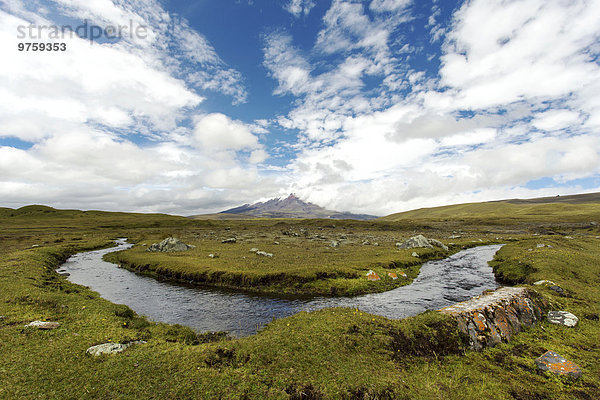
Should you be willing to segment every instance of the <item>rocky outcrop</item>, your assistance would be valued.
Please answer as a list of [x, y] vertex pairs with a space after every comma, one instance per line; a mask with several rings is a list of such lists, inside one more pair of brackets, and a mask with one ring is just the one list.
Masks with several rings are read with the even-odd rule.
[[173, 237], [170, 237], [165, 239], [159, 243], [155, 243], [150, 246], [147, 250], [149, 252], [172, 252], [185, 251], [195, 247], [184, 243], [178, 239]]
[[414, 236], [402, 243], [396, 243], [396, 247], [399, 249], [425, 248], [434, 248], [436, 247], [441, 248], [446, 251], [448, 250], [448, 247], [441, 242], [435, 239], [429, 239], [422, 235]]
[[465, 334], [469, 336], [469, 343], [471, 348], [477, 350], [495, 346], [503, 341], [509, 341], [513, 335], [531, 326], [542, 320], [544, 314], [543, 310], [547, 306], [544, 301], [533, 292], [526, 288], [520, 287], [503, 287], [494, 291], [488, 292], [464, 302], [458, 303], [439, 311], [451, 315], [457, 319], [459, 329]]

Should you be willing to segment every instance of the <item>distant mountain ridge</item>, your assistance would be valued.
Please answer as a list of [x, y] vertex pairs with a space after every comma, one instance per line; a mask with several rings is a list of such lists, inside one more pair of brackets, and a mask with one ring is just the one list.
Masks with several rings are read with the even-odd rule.
[[315, 204], [303, 201], [293, 194], [290, 194], [287, 198], [283, 199], [279, 198], [272, 199], [264, 202], [259, 202], [252, 204], [245, 204], [241, 206], [226, 210], [218, 214], [232, 214], [256, 217], [265, 218], [304, 218], [341, 219], [372, 220], [379, 217], [365, 214], [357, 214], [328, 210]]

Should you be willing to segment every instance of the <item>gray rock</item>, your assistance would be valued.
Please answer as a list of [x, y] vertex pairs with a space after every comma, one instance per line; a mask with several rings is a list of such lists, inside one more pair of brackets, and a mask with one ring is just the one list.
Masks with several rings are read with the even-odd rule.
[[185, 251], [190, 249], [194, 247], [184, 243], [178, 239], [173, 237], [170, 237], [165, 239], [159, 243], [155, 243], [150, 246], [146, 251], [151, 252], [174, 252]]
[[99, 356], [105, 354], [109, 355], [121, 352], [128, 348], [129, 346], [128, 344], [114, 343], [105, 343], [100, 345], [92, 346], [86, 350], [86, 354], [95, 356]]
[[229, 239], [225, 239], [220, 242], [222, 243], [235, 244], [237, 242], [236, 238], [227, 238]]
[[339, 242], [335, 240], [332, 240], [330, 244], [331, 247], [335, 248], [339, 247]]
[[412, 257], [417, 257], [418, 258], [419, 257], [418, 253], [414, 252], [412, 252]]
[[259, 249], [257, 248], [251, 248], [250, 251], [251, 253], [255, 253], [259, 251]]
[[544, 248], [545, 246], [545, 244], [541, 243], [540, 243], [535, 246], [538, 248]]
[[548, 371], [556, 375], [563, 375], [575, 378], [581, 378], [582, 372], [579, 366], [556, 353], [552, 351], [548, 351], [534, 361], [538, 368], [543, 371]]
[[547, 315], [548, 321], [552, 323], [569, 327], [575, 327], [579, 321], [577, 317], [573, 314], [565, 311], [549, 311]]
[[272, 253], [268, 253], [264, 251], [259, 251], [261, 250], [255, 252], [257, 253], [254, 254], [261, 256], [269, 257], [273, 257], [273, 254]]
[[448, 250], [448, 247], [441, 242], [437, 240], [433, 239], [429, 239], [422, 235], [414, 236], [402, 243], [396, 243], [396, 247], [399, 249], [425, 248], [432, 248], [437, 247], [441, 248], [446, 251]]
[[86, 350], [86, 354], [95, 356], [99, 356], [105, 354], [109, 355], [121, 352], [131, 346], [135, 344], [145, 344], [145, 341], [134, 341], [136, 342], [124, 343], [106, 343], [90, 347]]
[[534, 282], [533, 285], [548, 285], [553, 286], [557, 285], [552, 281], [548, 280], [541, 280]]
[[273, 243], [274, 245], [278, 245], [281, 244], [277, 241], [274, 241]]
[[37, 320], [25, 325], [25, 327], [30, 328], [35, 328], [43, 330], [49, 330], [57, 328], [61, 325], [58, 322], [42, 321]]
[[210, 258], [215, 259], [213, 258], [218, 258], [218, 255], [214, 254], [215, 253], [211, 253], [207, 256]]

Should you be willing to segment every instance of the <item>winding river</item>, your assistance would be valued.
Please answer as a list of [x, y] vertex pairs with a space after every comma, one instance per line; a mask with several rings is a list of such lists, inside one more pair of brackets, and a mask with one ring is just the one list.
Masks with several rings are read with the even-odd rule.
[[235, 336], [245, 336], [253, 334], [261, 327], [275, 318], [285, 317], [303, 310], [307, 311], [336, 306], [355, 307], [370, 313], [396, 319], [412, 316], [429, 309], [438, 309], [480, 294], [484, 290], [498, 287], [491, 268], [487, 264], [502, 245], [481, 246], [461, 251], [443, 260], [426, 262], [421, 268], [419, 275], [412, 284], [382, 293], [369, 294], [355, 297], [329, 298], [322, 297], [310, 298], [284, 298], [189, 286], [139, 275], [102, 260], [104, 254], [132, 247], [123, 238], [117, 241], [117, 247], [76, 254], [59, 267], [58, 272], [66, 274], [71, 282], [87, 286], [96, 291], [104, 298], [113, 302], [124, 304], [152, 320], [185, 325], [199, 331], [228, 331]]

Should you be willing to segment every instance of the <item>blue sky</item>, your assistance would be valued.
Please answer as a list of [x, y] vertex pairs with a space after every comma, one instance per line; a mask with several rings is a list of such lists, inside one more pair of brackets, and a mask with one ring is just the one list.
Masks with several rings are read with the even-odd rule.
[[[134, 1], [130, 0], [0, 0], [0, 49], [6, 56], [0, 67], [0, 206], [16, 207], [35, 203], [67, 208], [177, 213], [183, 215], [217, 211], [244, 203], [295, 193], [304, 199], [332, 209], [381, 215], [416, 208], [464, 202], [600, 191], [600, 4], [594, 1], [522, 0], [515, 1], [309, 0]], [[52, 28], [86, 23], [104, 29], [121, 26], [144, 27], [145, 35], [125, 35], [117, 39], [49, 36]], [[66, 52], [18, 52], [18, 43], [55, 41], [67, 44]], [[43, 28], [41, 38], [17, 35], [26, 27]]]

